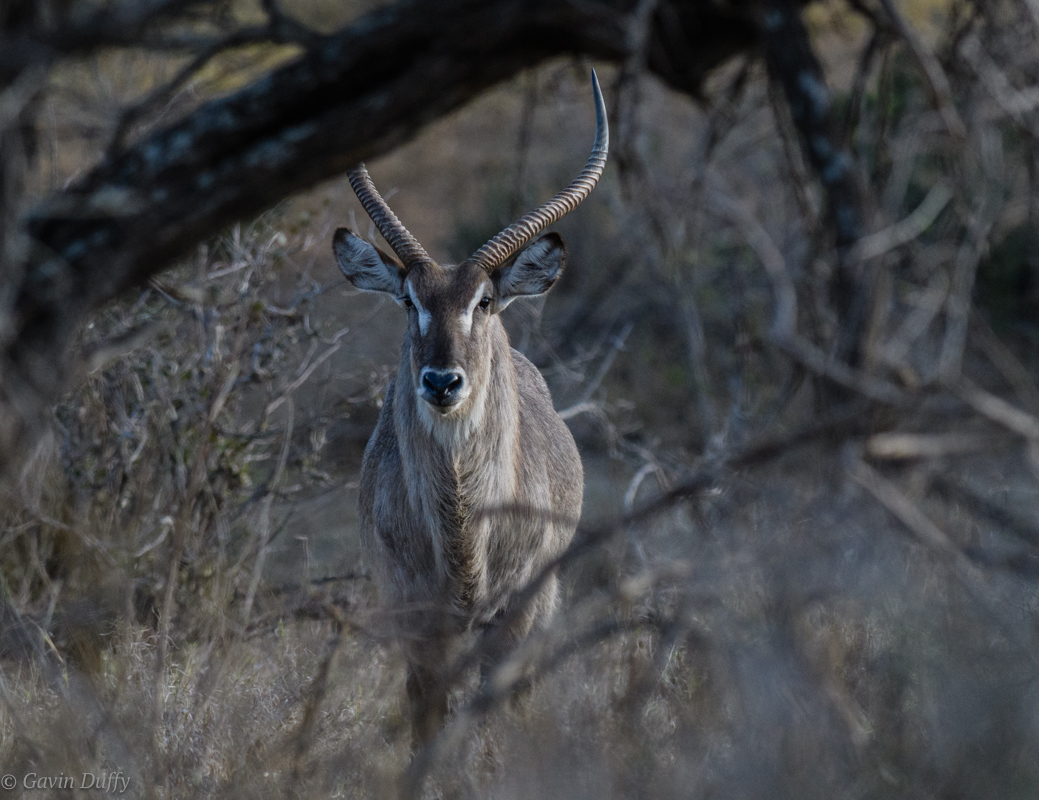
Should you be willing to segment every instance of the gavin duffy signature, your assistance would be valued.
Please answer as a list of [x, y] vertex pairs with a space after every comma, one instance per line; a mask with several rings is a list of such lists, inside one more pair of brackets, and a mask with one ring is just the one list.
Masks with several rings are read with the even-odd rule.
[[[120, 772], [96, 773], [82, 773], [82, 777], [67, 776], [62, 773], [57, 776], [44, 776], [30, 771], [22, 778], [22, 785], [25, 790], [42, 789], [78, 789], [82, 790], [91, 789], [114, 794], [122, 794], [127, 790], [130, 780]], [[6, 790], [14, 788], [15, 781], [13, 776], [5, 774], [0, 782]]]

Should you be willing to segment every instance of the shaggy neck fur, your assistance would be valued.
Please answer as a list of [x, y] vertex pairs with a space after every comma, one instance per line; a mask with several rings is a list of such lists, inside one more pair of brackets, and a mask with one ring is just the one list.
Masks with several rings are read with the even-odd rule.
[[488, 599], [486, 571], [477, 566], [486, 563], [486, 550], [495, 529], [495, 510], [516, 503], [518, 482], [519, 402], [517, 378], [507, 334], [498, 317], [489, 321], [491, 353], [479, 374], [470, 374], [474, 389], [461, 408], [442, 416], [417, 396], [411, 361], [410, 345], [406, 339], [395, 385], [394, 422], [406, 479], [410, 510], [431, 537], [439, 575], [447, 576], [448, 590], [461, 610], [469, 611]]

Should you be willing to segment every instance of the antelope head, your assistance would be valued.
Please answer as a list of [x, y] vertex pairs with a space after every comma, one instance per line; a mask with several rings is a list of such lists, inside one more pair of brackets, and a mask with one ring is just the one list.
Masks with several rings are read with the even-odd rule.
[[590, 192], [603, 172], [608, 148], [608, 129], [604, 102], [594, 70], [592, 78], [596, 110], [596, 134], [592, 152], [585, 168], [568, 188], [494, 237], [469, 258], [457, 266], [437, 264], [400, 222], [376, 189], [363, 164], [348, 172], [350, 183], [368, 214], [396, 255], [390, 255], [343, 227], [335, 232], [333, 247], [340, 268], [357, 289], [388, 294], [407, 311], [412, 383], [420, 401], [419, 406], [442, 417], [467, 414], [474, 391], [488, 384], [492, 356], [491, 337], [501, 327], [496, 315], [516, 298], [545, 294], [561, 276], [565, 262], [565, 248], [559, 235], [551, 232], [533, 240], [544, 229], [574, 209]]

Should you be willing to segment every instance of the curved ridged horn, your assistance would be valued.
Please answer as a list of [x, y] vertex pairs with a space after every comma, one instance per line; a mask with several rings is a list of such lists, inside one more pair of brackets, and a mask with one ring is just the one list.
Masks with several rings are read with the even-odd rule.
[[400, 258], [407, 269], [417, 262], [427, 262], [432, 261], [419, 243], [402, 224], [375, 187], [363, 163], [347, 172], [348, 179], [363, 207], [396, 255]]
[[493, 238], [477, 251], [472, 258], [487, 270], [491, 271], [502, 264], [538, 233], [571, 211], [586, 198], [598, 181], [605, 166], [609, 141], [609, 132], [604, 101], [596, 74], [593, 68], [592, 79], [596, 111], [596, 133], [592, 151], [584, 169], [571, 185], [538, 208], [526, 215]]

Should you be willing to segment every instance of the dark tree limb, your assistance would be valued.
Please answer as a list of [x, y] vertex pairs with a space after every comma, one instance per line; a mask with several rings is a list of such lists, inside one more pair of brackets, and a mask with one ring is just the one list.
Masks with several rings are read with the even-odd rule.
[[167, 101], [218, 55], [236, 47], [257, 42], [270, 42], [283, 43], [294, 41], [312, 45], [312, 39], [304, 33], [299, 39], [290, 38], [292, 33], [283, 29], [273, 17], [271, 23], [265, 26], [241, 29], [205, 47], [167, 83], [158, 87], [124, 111], [117, 125], [106, 154], [110, 158], [118, 157], [124, 148], [127, 135], [132, 127], [155, 108]]
[[805, 156], [825, 192], [827, 220], [833, 231], [838, 257], [838, 269], [831, 288], [831, 298], [841, 323], [835, 357], [855, 368], [860, 360], [860, 351], [870, 311], [871, 283], [858, 262], [851, 257], [851, 248], [864, 232], [864, 213], [862, 192], [855, 175], [852, 158], [845, 146], [833, 109], [831, 96], [822, 67], [813, 51], [801, 14], [800, 5], [792, 0], [763, 0], [756, 5], [756, 17], [771, 80], [782, 86]]

